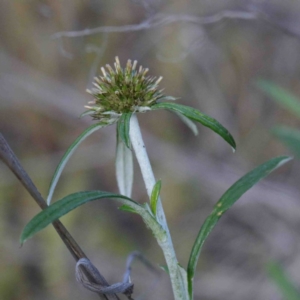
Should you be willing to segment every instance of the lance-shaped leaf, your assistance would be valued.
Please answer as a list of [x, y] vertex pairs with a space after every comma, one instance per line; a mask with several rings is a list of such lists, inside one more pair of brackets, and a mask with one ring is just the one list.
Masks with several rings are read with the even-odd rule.
[[47, 204], [50, 205], [55, 188], [62, 172], [66, 164], [70, 158], [71, 156], [80, 144], [90, 135], [97, 130], [104, 127], [108, 125], [108, 124], [102, 122], [100, 123], [94, 124], [87, 128], [71, 145], [67, 150], [63, 156], [56, 169], [52, 178], [49, 189], [47, 200]]
[[183, 115], [191, 120], [198, 122], [205, 126], [209, 128], [218, 134], [235, 150], [236, 146], [235, 142], [232, 136], [226, 128], [222, 126], [219, 122], [212, 118], [191, 107], [178, 104], [174, 103], [163, 102], [153, 105], [151, 108], [152, 110], [157, 109], [165, 109], [170, 110]]
[[292, 152], [293, 150], [293, 153], [299, 157], [300, 157], [300, 131], [296, 129], [285, 126], [276, 126], [272, 131]]
[[54, 203], [50, 206], [45, 209], [35, 216], [25, 227], [21, 235], [20, 241], [22, 243], [47, 226], [57, 219], [63, 216], [69, 212], [77, 207], [86, 203], [92, 201], [99, 199], [108, 198], [113, 198], [124, 204], [138, 211], [144, 210], [140, 205], [133, 200], [125, 196], [108, 192], [102, 191], [86, 191], [84, 192], [79, 192], [69, 195]]
[[257, 80], [257, 85], [260, 89], [266, 93], [274, 100], [283, 108], [287, 110], [291, 113], [300, 118], [300, 99], [298, 98], [288, 91], [282, 88], [276, 84], [266, 80], [259, 80], [258, 82]]
[[130, 147], [130, 139], [129, 135], [130, 123], [130, 119], [132, 115], [132, 112], [128, 112], [130, 113], [123, 113], [119, 119], [117, 125], [118, 138], [120, 138], [125, 144], [129, 149]]
[[272, 159], [255, 168], [237, 181], [226, 191], [214, 207], [212, 212], [207, 218], [203, 224], [199, 232], [192, 249], [190, 256], [187, 270], [188, 274], [188, 286], [190, 298], [192, 299], [193, 287], [193, 280], [199, 256], [202, 249], [204, 243], [209, 234], [215, 226], [218, 221], [223, 214], [246, 192], [255, 184], [259, 181], [265, 177], [270, 173], [282, 165], [292, 159], [286, 156], [281, 156]]

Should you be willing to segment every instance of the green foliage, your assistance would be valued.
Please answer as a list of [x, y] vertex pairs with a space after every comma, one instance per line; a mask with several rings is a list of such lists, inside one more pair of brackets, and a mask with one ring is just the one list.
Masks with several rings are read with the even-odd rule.
[[188, 286], [190, 298], [192, 299], [193, 291], [193, 280], [198, 260], [204, 243], [208, 236], [219, 220], [224, 213], [246, 192], [254, 185], [259, 181], [265, 177], [270, 173], [282, 165], [290, 160], [292, 158], [285, 156], [281, 156], [270, 160], [257, 167], [245, 175], [232, 185], [223, 195], [216, 204], [213, 209], [212, 213], [207, 217], [200, 230], [194, 244], [191, 252], [187, 270], [188, 278]]
[[198, 122], [205, 126], [209, 128], [221, 136], [233, 149], [234, 150], [236, 149], [236, 145], [234, 140], [232, 136], [226, 128], [222, 126], [219, 122], [212, 118], [191, 107], [174, 103], [163, 102], [158, 104], [153, 105], [151, 109], [153, 110], [158, 109], [165, 109], [170, 110], [174, 112], [179, 113], [190, 119], [190, 120]]
[[138, 213], [135, 209], [130, 206], [123, 204], [125, 205], [123, 205], [119, 207], [119, 210], [132, 213], [138, 214]]
[[257, 82], [257, 86], [274, 100], [283, 108], [285, 109], [296, 116], [296, 117], [300, 118], [300, 100], [295, 96], [286, 90], [280, 87], [276, 84], [266, 80], [260, 80]]
[[276, 137], [278, 137], [292, 152], [300, 158], [300, 131], [287, 126], [276, 126], [272, 131]]
[[[263, 80], [259, 80], [257, 83], [258, 87], [270, 96], [274, 100], [283, 108], [293, 114], [300, 119], [300, 100], [295, 96], [286, 90], [280, 87], [276, 84], [269, 81]], [[277, 138], [280, 140], [296, 155], [300, 158], [300, 131], [286, 126], [277, 126], [271, 130]]]
[[66, 164], [79, 145], [90, 135], [97, 130], [106, 126], [107, 126], [107, 124], [102, 122], [100, 123], [94, 124], [89, 127], [81, 134], [79, 136], [71, 145], [67, 150], [63, 156], [56, 169], [50, 184], [47, 200], [47, 201], [48, 206], [51, 202], [54, 191], [61, 174]]
[[[107, 71], [102, 67], [103, 76], [96, 79], [95, 88], [89, 92], [95, 97], [92, 106], [87, 106], [88, 110], [83, 115], [91, 114], [94, 118], [103, 121], [87, 128], [72, 144], [63, 156], [55, 172], [51, 182], [47, 201], [50, 203], [55, 187], [68, 160], [83, 140], [98, 129], [117, 122], [117, 139], [116, 172], [119, 190], [123, 195], [100, 191], [92, 191], [78, 192], [67, 196], [56, 202], [39, 213], [25, 226], [20, 238], [21, 244], [53, 222], [79, 206], [92, 201], [105, 198], [114, 199], [122, 203], [120, 210], [139, 214], [148, 228], [152, 230], [153, 234], [164, 253], [167, 264], [175, 299], [180, 300], [193, 300], [193, 281], [198, 260], [205, 241], [223, 214], [246, 192], [254, 185], [273, 171], [291, 159], [290, 157], [282, 156], [271, 159], [248, 173], [237, 181], [224, 193], [202, 225], [192, 248], [187, 267], [187, 271], [178, 264], [160, 198], [161, 184], [160, 180], [155, 183], [154, 175], [145, 150], [135, 113], [151, 110], [164, 109], [171, 111], [178, 115], [193, 132], [197, 135], [197, 126], [192, 122], [197, 122], [211, 129], [219, 135], [235, 150], [236, 146], [234, 139], [227, 129], [216, 120], [191, 107], [179, 104], [159, 101], [166, 100], [176, 100], [172, 97], [165, 96], [157, 88], [161, 77], [155, 81], [155, 77], [145, 77], [148, 70], [141, 67], [137, 72], [136, 67], [137, 62], [128, 61], [126, 66], [123, 70], [117, 57], [114, 70], [107, 64]], [[131, 147], [131, 141], [140, 165], [145, 183], [148, 190], [153, 187], [150, 197], [150, 203], [139, 204], [130, 198], [133, 180], [133, 167]], [[300, 117], [300, 105], [296, 98], [277, 86], [267, 81], [259, 81], [258, 86], [270, 95], [284, 107]], [[300, 155], [300, 132], [286, 127], [278, 127], [274, 133]], [[288, 290], [292, 290], [282, 272], [273, 266], [270, 272], [285, 296]], [[135, 129], [137, 133], [135, 137], [130, 139], [130, 126]], [[291, 296], [287, 300], [297, 299]], [[294, 290], [290, 295], [297, 295]]]
[[161, 180], [157, 181], [153, 188], [150, 199], [150, 205], [152, 213], [156, 216], [157, 210], [157, 204], [159, 197], [161, 189]]
[[296, 288], [295, 286], [285, 273], [284, 271], [279, 264], [273, 261], [274, 262], [269, 262], [267, 265], [267, 269], [269, 277], [270, 277], [277, 287], [285, 300], [299, 300], [300, 298], [300, 293]]
[[107, 198], [113, 198], [125, 204], [133, 209], [140, 206], [140, 205], [133, 200], [129, 198], [122, 195], [112, 193], [103, 191], [86, 191], [84, 192], [79, 192], [69, 195], [54, 203], [38, 214], [26, 225], [22, 233], [20, 238], [20, 242], [23, 243], [28, 239], [43, 229], [54, 221], [58, 219], [79, 206], [91, 201]]
[[[128, 148], [122, 140], [120, 136], [118, 136], [117, 139], [116, 155], [115, 159], [116, 175], [119, 191], [122, 194], [128, 197], [131, 197], [132, 188], [133, 184], [134, 169], [133, 168], [133, 154], [130, 148]], [[128, 140], [128, 142], [130, 146], [130, 143], [129, 136], [127, 134]]]
[[130, 139], [129, 135], [130, 125], [130, 119], [132, 115], [132, 112], [128, 112], [130, 113], [123, 113], [118, 121], [117, 126], [118, 138], [120, 138], [125, 144], [129, 149], [130, 147]]

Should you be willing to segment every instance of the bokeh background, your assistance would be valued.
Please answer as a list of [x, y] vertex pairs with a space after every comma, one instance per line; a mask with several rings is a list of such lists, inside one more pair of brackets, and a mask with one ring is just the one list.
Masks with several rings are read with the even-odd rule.
[[[225, 142], [213, 132], [201, 126], [197, 137], [174, 115], [164, 111], [142, 114], [139, 118], [150, 158], [157, 178], [162, 180], [162, 197], [179, 261], [186, 266], [192, 244], [203, 221], [221, 195], [241, 176], [259, 164], [275, 156], [291, 153], [270, 131], [276, 124], [285, 124], [297, 128], [300, 124], [299, 120], [281, 108], [257, 87], [256, 80], [263, 79], [270, 80], [300, 97], [300, 5], [299, 1], [236, 1], [224, 0], [204, 1], [131, 0], [16, 1], [1, 0], [0, 8], [0, 129], [42, 194], [46, 196], [50, 180], [62, 154], [72, 142], [92, 121], [88, 118], [78, 119], [90, 97], [85, 91], [102, 65], [113, 62], [116, 55], [124, 65], [127, 59], [136, 59], [144, 66], [150, 69], [149, 75], [165, 77], [160, 85], [165, 88], [165, 93], [179, 98], [178, 103], [190, 105], [215, 118], [231, 131], [237, 142], [237, 150], [234, 154]], [[295, 159], [250, 190], [221, 220], [207, 241], [200, 259], [195, 284], [195, 300], [283, 299], [267, 272], [266, 265], [270, 259], [279, 262], [292, 281], [300, 283], [300, 239], [299, 161]], [[0, 298], [6, 300], [33, 299], [98, 299], [97, 295], [83, 289], [76, 283], [74, 275], [75, 262], [50, 226], [20, 247], [19, 236], [24, 226], [40, 209], [4, 164], [0, 163]], [[61, 219], [93, 262], [110, 283], [121, 281], [127, 255], [135, 250], [140, 251], [156, 265], [165, 264], [158, 246], [138, 216], [119, 211], [116, 204], [106, 200], [86, 204]], [[115, 127], [111, 126], [92, 135], [81, 145], [67, 165], [55, 194], [55, 200], [75, 191], [97, 189], [117, 192], [114, 166], [115, 144]], [[132, 279], [135, 284], [135, 299], [172, 299], [169, 280], [162, 270], [158, 277], [138, 262], [133, 265]], [[136, 165], [133, 198], [141, 202], [147, 199], [139, 170]], [[94, 28], [99, 30], [74, 33], [81, 30]]]

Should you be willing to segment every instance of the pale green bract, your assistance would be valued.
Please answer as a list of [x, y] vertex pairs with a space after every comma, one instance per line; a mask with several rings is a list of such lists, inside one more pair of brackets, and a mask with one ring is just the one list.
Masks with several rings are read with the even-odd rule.
[[131, 149], [129, 149], [121, 139], [118, 135], [117, 140], [117, 144], [115, 164], [116, 170], [116, 177], [119, 190], [120, 193], [128, 197], [131, 197], [132, 188], [133, 184], [134, 169], [133, 166], [133, 155]]
[[130, 119], [132, 115], [132, 112], [128, 112], [130, 113], [123, 113], [119, 119], [117, 125], [117, 130], [118, 138], [119, 138], [125, 143], [126, 147], [130, 148], [130, 139], [129, 135], [130, 125]]

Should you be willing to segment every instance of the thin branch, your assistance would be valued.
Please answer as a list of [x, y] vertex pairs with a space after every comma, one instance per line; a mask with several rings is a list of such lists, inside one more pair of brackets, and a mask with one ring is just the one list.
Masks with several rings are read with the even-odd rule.
[[[127, 296], [128, 300], [133, 300], [131, 296], [133, 292], [133, 285], [130, 281], [129, 278], [125, 278], [125, 280], [121, 282], [109, 285], [103, 277], [95, 266], [91, 263], [89, 259], [83, 258], [77, 262], [76, 267], [76, 277], [77, 281], [90, 291], [109, 296], [113, 295], [116, 293], [121, 293]], [[81, 267], [84, 266], [89, 273], [92, 278], [93, 278], [93, 282], [84, 278], [83, 273]]]
[[[134, 260], [138, 259], [151, 271], [157, 275], [159, 275], [158, 271], [154, 267], [140, 252], [136, 251], [131, 253], [127, 259], [125, 273], [123, 277], [123, 281], [121, 282], [110, 285], [108, 285], [106, 281], [95, 266], [87, 259], [83, 258], [78, 261], [76, 265], [76, 277], [77, 281], [81, 284], [87, 289], [93, 292], [104, 294], [121, 293], [127, 296], [128, 300], [133, 300], [132, 296], [133, 290], [133, 285], [130, 278], [131, 270], [131, 266]], [[94, 284], [86, 280], [80, 268], [82, 265], [88, 270], [90, 274], [94, 279]]]
[[[25, 188], [33, 198], [42, 210], [48, 207], [48, 206], [29, 176], [23, 168], [21, 164], [1, 133], [0, 134], [0, 157], [3, 161], [10, 169], [16, 176]], [[52, 223], [55, 229], [70, 252], [76, 261], [87, 257], [83, 251], [64, 226], [58, 219]], [[113, 294], [108, 296], [99, 294], [100, 298], [104, 300], [119, 300], [118, 296]], [[92, 282], [95, 280], [83, 266], [82, 270], [85, 274], [88, 279]]]
[[142, 22], [138, 24], [127, 25], [121, 26], [103, 26], [90, 29], [86, 29], [78, 31], [66, 31], [55, 33], [52, 37], [55, 39], [59, 38], [66, 37], [72, 38], [85, 36], [92, 35], [105, 32], [106, 33], [114, 33], [131, 32], [145, 30], [167, 25], [178, 22], [193, 23], [202, 25], [215, 23], [220, 21], [224, 19], [256, 19], [260, 13], [254, 12], [234, 11], [226, 10], [223, 11], [218, 13], [210, 16], [200, 17], [190, 15], [182, 14], [173, 15], [167, 14], [163, 14], [159, 13], [151, 17], [146, 19]]
[[87, 53], [91, 53], [93, 52], [96, 54], [93, 62], [90, 69], [87, 88], [89, 89], [92, 87], [92, 83], [97, 73], [97, 69], [98, 71], [100, 61], [107, 47], [108, 37], [107, 33], [103, 35], [103, 40], [100, 47], [97, 47], [93, 45], [87, 45], [86, 50]]
[[[40, 207], [42, 209], [48, 208], [48, 206], [34, 184], [29, 176], [26, 172], [2, 135], [0, 133], [0, 157], [10, 169], [16, 176]], [[54, 221], [53, 225], [64, 242], [72, 255], [76, 261], [81, 258], [86, 257], [84, 253], [68, 232], [60, 221]]]
[[266, 13], [262, 12], [261, 13], [262, 19], [267, 22], [271, 25], [275, 27], [276, 29], [281, 31], [285, 34], [299, 38], [300, 38], [299, 22], [293, 26], [292, 26], [287, 23], [280, 21], [279, 21], [276, 19], [275, 19]]
[[192, 23], [200, 25], [207, 25], [219, 22], [225, 19], [234, 19], [249, 20], [260, 19], [268, 23], [284, 33], [300, 38], [300, 32], [297, 25], [293, 27], [277, 20], [264, 11], [259, 9], [256, 9], [251, 11], [243, 11], [225, 10], [209, 16], [200, 17], [186, 14], [179, 14], [175, 15], [158, 13], [149, 17], [142, 22], [137, 24], [118, 26], [102, 26], [90, 29], [86, 29], [77, 31], [66, 31], [55, 33], [52, 37], [55, 39], [64, 37], [73, 38], [92, 35], [102, 33], [118, 33], [131, 32], [151, 29], [180, 22], [187, 23]]

